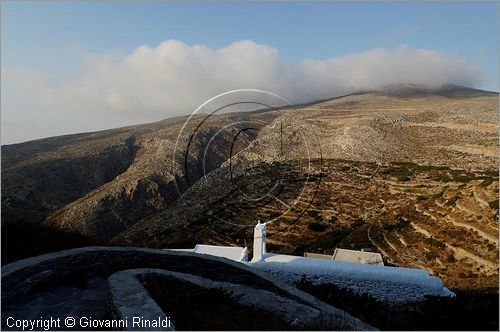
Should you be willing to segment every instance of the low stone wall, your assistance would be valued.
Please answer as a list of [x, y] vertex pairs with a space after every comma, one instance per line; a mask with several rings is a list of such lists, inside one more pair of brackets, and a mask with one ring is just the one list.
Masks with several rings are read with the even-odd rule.
[[[194, 275], [193, 278], [205, 278], [217, 283], [230, 283], [257, 293], [262, 292], [269, 292], [275, 297], [302, 304], [320, 312], [322, 316], [337, 321], [341, 321], [343, 326], [349, 330], [373, 330], [371, 326], [337, 308], [328, 305], [313, 296], [288, 285], [268, 274], [243, 264], [226, 259], [212, 256], [155, 249], [116, 247], [85, 247], [47, 254], [18, 261], [2, 267], [2, 308], [8, 307], [10, 311], [20, 312], [17, 308], [26, 307], [24, 300], [28, 296], [35, 300], [62, 284], [79, 279], [88, 280], [94, 278], [107, 279], [119, 271], [134, 269], [158, 269]], [[37, 311], [25, 310], [21, 319], [36, 318]], [[143, 290], [139, 292], [131, 291], [127, 296], [140, 298], [145, 295]], [[108, 300], [104, 296], [94, 300], [104, 302]], [[49, 314], [54, 310], [51, 306], [44, 311]], [[3, 311], [2, 324], [5, 315]], [[135, 289], [139, 289], [140, 282]]]
[[253, 287], [271, 290], [278, 293], [283, 292], [281, 288], [263, 278], [256, 278], [256, 273], [244, 265], [222, 258], [206, 255], [177, 252], [155, 249], [116, 247], [86, 247], [56, 252], [21, 260], [2, 267], [2, 303], [9, 302], [17, 295], [29, 292], [33, 288], [45, 287], [44, 284], [56, 284], [58, 280], [69, 279], [91, 273], [106, 278], [117, 271], [139, 268], [158, 268], [173, 271], [197, 274], [211, 279], [230, 282], [235, 280]]
[[[156, 331], [166, 330], [171, 331], [175, 330], [175, 327], [169, 318], [152, 298], [148, 291], [143, 286], [138, 277], [151, 273], [157, 273], [163, 270], [141, 269], [128, 270], [117, 272], [108, 278], [109, 300], [110, 311], [114, 319], [128, 321], [124, 330], [133, 330]], [[146, 321], [156, 321], [156, 320], [168, 322], [165, 326], [158, 324], [158, 326], [143, 326], [135, 324], [132, 317], [142, 317]]]
[[[143, 316], [147, 320], [157, 320], [160, 316], [163, 321], [169, 321], [171, 325], [166, 330], [174, 330], [175, 319], [172, 323], [167, 311], [165, 314], [152, 297], [155, 294], [150, 294], [143, 286], [144, 281], [150, 285], [156, 285], [160, 288], [172, 281], [176, 284], [182, 284], [193, 290], [198, 289], [212, 290], [224, 296], [231, 304], [225, 311], [226, 317], [214, 317], [215, 320], [239, 320], [244, 326], [248, 326], [252, 329], [260, 329], [275, 328], [288, 330], [293, 329], [308, 330], [320, 327], [328, 327], [327, 329], [335, 329], [329, 321], [322, 321], [323, 317], [321, 311], [303, 303], [281, 296], [269, 291], [255, 289], [244, 285], [215, 281], [194, 275], [157, 269], [136, 269], [117, 272], [108, 279], [113, 311], [118, 319], [125, 319], [129, 321], [127, 325], [129, 330], [162, 330], [162, 328], [145, 328], [134, 326], [130, 317]], [[184, 307], [185, 312], [198, 310], [200, 308]], [[166, 298], [165, 301], [170, 302], [175, 306], [180, 304], [174, 304], [177, 299]], [[230, 325], [237, 330], [242, 327], [236, 325]], [[235, 310], [238, 306], [242, 308], [237, 314]], [[342, 322], [340, 320], [336, 323], [341, 326]]]
[[366, 279], [367, 280], [359, 280], [348, 278], [318, 275], [315, 276], [278, 271], [270, 269], [265, 270], [278, 278], [284, 280], [293, 285], [300, 281], [305, 279], [313, 284], [333, 284], [342, 289], [348, 289], [353, 291], [357, 294], [366, 294], [384, 302], [414, 302], [423, 300], [426, 295], [444, 296], [442, 292], [435, 289], [431, 289], [415, 284], [402, 284], [378, 281]]

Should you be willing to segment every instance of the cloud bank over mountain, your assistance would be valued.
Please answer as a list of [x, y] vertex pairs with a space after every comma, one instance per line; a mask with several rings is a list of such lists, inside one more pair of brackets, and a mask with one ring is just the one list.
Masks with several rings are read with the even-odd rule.
[[190, 113], [210, 97], [229, 90], [251, 88], [273, 92], [295, 103], [305, 102], [337, 96], [357, 91], [377, 89], [391, 84], [408, 83], [436, 86], [451, 84], [474, 86], [482, 82], [483, 76], [479, 69], [467, 63], [460, 57], [447, 55], [433, 50], [411, 49], [404, 46], [391, 50], [380, 48], [323, 60], [304, 59], [300, 62], [292, 63], [282, 58], [277, 49], [248, 40], [239, 41], [219, 49], [212, 49], [202, 45], [187, 45], [177, 40], [167, 40], [155, 47], [143, 46], [137, 47], [131, 54], [124, 56], [101, 54], [89, 56], [86, 65], [79, 74], [57, 81], [51, 78], [49, 73], [41, 74], [19, 69], [5, 68], [2, 72], [2, 111], [14, 114], [20, 106], [44, 109], [59, 110], [69, 115], [93, 113], [111, 119], [132, 119], [136, 122], [147, 121]]

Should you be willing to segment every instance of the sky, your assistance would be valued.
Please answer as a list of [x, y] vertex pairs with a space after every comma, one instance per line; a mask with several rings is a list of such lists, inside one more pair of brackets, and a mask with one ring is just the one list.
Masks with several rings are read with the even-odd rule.
[[358, 90], [379, 88], [389, 84], [406, 83], [437, 85], [451, 83], [498, 91], [498, 2], [349, 2], [271, 2], [243, 3], [231, 2], [197, 3], [153, 2], [1, 1], [1, 143], [8, 144], [50, 136], [103, 129], [153, 121], [190, 113], [208, 98], [231, 89], [252, 88], [273, 92], [293, 102], [301, 102], [337, 96]]

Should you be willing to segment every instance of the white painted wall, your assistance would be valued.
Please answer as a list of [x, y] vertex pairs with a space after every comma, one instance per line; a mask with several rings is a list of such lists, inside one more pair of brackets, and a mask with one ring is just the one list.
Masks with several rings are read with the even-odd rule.
[[423, 299], [425, 295], [446, 296], [455, 296], [452, 292], [443, 286], [441, 279], [429, 275], [426, 271], [419, 269], [393, 267], [326, 260], [285, 255], [269, 254], [264, 255], [263, 259], [256, 262], [252, 261], [251, 266], [270, 273], [284, 281], [293, 284], [303, 279], [316, 284], [333, 284], [343, 289], [349, 289], [359, 294], [367, 294], [380, 300], [390, 302], [397, 302], [418, 301]]
[[266, 223], [260, 223], [260, 219], [254, 229], [254, 234], [253, 255], [252, 262], [257, 262], [263, 259], [263, 258], [266, 253]]

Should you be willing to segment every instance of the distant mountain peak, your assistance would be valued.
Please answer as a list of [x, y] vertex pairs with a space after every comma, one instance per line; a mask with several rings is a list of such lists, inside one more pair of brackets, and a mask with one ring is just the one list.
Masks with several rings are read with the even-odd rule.
[[476, 97], [486, 95], [492, 95], [499, 94], [496, 92], [482, 90], [469, 87], [451, 84], [446, 84], [438, 87], [419, 84], [413, 84], [410, 83], [406, 84], [393, 84], [385, 86], [377, 92], [380, 92], [401, 97], [421, 96], [428, 95], [436, 95], [446, 97]]

